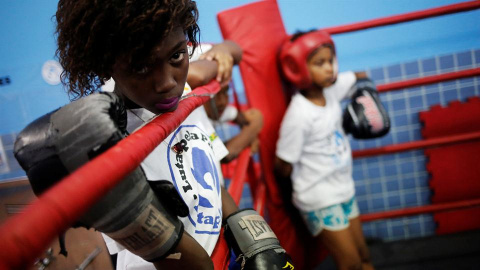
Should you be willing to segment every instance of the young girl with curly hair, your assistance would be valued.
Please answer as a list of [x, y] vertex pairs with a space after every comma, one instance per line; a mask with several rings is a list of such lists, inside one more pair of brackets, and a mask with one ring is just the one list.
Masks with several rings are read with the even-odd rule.
[[[56, 14], [58, 46], [57, 55], [64, 69], [62, 80], [72, 98], [79, 100], [95, 92], [112, 77], [115, 83], [114, 92], [125, 105], [128, 118], [126, 130], [131, 134], [144, 125], [157, 115], [175, 111], [183, 95], [196, 87], [215, 78], [224, 86], [231, 78], [231, 66], [241, 60], [241, 49], [232, 41], [225, 41], [206, 52], [206, 57], [189, 65], [189, 51], [195, 51], [199, 29], [197, 23], [198, 13], [195, 2], [190, 0], [60, 0]], [[148, 182], [169, 181], [188, 208], [186, 215], [178, 215], [183, 227], [170, 255], [148, 262], [112, 239], [105, 237], [110, 253], [118, 253], [117, 269], [212, 269], [213, 265], [210, 256], [217, 243], [223, 225], [227, 239], [247, 268], [249, 259], [252, 265], [268, 265], [276, 269], [290, 264], [288, 257], [266, 222], [253, 210], [239, 210], [223, 186], [223, 179], [219, 161], [229, 153], [214, 131], [202, 106], [201, 107], [191, 113], [181, 125], [173, 132], [142, 162], [141, 167]], [[262, 225], [263, 231], [250, 226], [240, 228], [247, 223]]]

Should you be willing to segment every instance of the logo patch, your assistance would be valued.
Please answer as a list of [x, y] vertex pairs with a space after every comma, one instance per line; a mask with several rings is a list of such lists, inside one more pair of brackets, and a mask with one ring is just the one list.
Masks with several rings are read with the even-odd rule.
[[265, 220], [261, 216], [257, 215], [249, 215], [241, 218], [242, 219], [239, 223], [240, 227], [245, 230], [245, 229], [249, 229], [248, 230], [254, 240], [260, 240], [268, 238], [276, 238], [276, 236], [273, 231]]
[[170, 141], [168, 147], [170, 149], [180, 141], [182, 142], [182, 151], [168, 151], [167, 157], [173, 182], [179, 193], [185, 202], [189, 207], [190, 211], [188, 218], [191, 223], [195, 228], [195, 233], [200, 234], [219, 234], [221, 227], [222, 214], [221, 209], [220, 177], [219, 168], [215, 160], [210, 139], [200, 128], [194, 125], [185, 125], [179, 127]]

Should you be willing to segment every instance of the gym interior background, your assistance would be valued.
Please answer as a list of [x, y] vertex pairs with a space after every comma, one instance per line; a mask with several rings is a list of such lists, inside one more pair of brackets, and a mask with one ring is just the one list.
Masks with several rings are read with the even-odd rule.
[[[15, 161], [12, 152], [16, 134], [34, 119], [69, 102], [68, 97], [58, 78], [61, 68], [55, 60], [54, 17], [57, 1], [53, 0], [36, 1], [32, 0], [16, 1], [0, 0], [0, 182], [8, 182], [25, 178], [25, 174]], [[379, 84], [480, 67], [480, 28], [478, 22], [480, 10], [475, 10], [394, 25], [381, 27], [333, 36], [337, 48], [340, 71], [353, 70], [358, 71], [365, 70], [375, 82]], [[431, 204], [432, 192], [429, 183], [431, 176], [428, 170], [428, 159], [421, 149], [369, 158], [355, 159], [354, 164], [354, 176], [356, 183], [357, 196], [362, 213], [368, 213]], [[422, 123], [418, 114], [436, 105], [447, 106], [453, 101], [466, 102], [468, 98], [480, 96], [480, 82], [478, 76], [459, 80], [439, 83], [380, 94], [392, 120], [392, 131], [383, 138], [363, 141], [351, 139], [353, 150], [364, 149], [414, 141], [422, 139]], [[407, 1], [385, 0], [342, 1], [277, 0], [286, 30], [289, 34], [299, 30], [315, 29], [352, 23], [446, 5], [464, 2], [451, 0], [425, 0]], [[435, 235], [436, 223], [431, 213], [416, 216], [364, 223], [364, 230], [367, 237], [381, 239], [387, 241]], [[255, 1], [251, 0], [197, 0], [200, 13], [201, 42], [214, 42], [223, 40], [215, 17], [218, 12]], [[235, 70], [234, 82], [241, 102], [246, 103], [239, 71]], [[242, 203], [247, 204], [249, 199], [247, 194]]]

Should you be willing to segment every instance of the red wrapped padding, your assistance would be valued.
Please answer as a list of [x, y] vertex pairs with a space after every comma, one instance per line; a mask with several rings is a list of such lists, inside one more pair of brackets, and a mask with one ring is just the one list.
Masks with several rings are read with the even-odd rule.
[[300, 239], [300, 232], [296, 230], [289, 215], [286, 211], [273, 173], [273, 163], [278, 132], [287, 104], [283, 89], [282, 81], [278, 69], [277, 55], [281, 45], [287, 36], [276, 1], [261, 1], [221, 12], [217, 16], [224, 39], [234, 40], [243, 50], [243, 59], [239, 65], [247, 98], [251, 107], [259, 109], [262, 113], [264, 118], [264, 125], [259, 137], [260, 141], [260, 147], [259, 151], [264, 179], [266, 184], [267, 196], [266, 202], [269, 224], [279, 239], [281, 244], [293, 258], [296, 268], [302, 269], [304, 249], [305, 245]]

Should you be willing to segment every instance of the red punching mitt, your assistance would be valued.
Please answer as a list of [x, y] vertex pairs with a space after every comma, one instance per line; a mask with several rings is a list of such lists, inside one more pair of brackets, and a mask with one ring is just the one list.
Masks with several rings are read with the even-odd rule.
[[370, 79], [359, 79], [353, 87], [355, 88], [351, 103], [347, 107], [344, 112], [343, 119], [343, 127], [346, 133], [351, 133], [356, 139], [366, 139], [380, 137], [388, 133], [390, 126], [390, 119], [385, 109], [380, 100], [378, 93], [374, 84]]
[[[326, 45], [330, 46], [335, 54], [335, 48], [334, 43], [330, 36], [327, 32], [320, 30], [312, 32], [308, 32], [299, 36], [295, 36], [291, 37], [283, 44], [279, 55], [281, 68], [283, 74], [287, 80], [299, 89], [304, 89], [309, 87], [312, 83], [311, 77], [307, 65], [308, 58], [319, 48]], [[334, 56], [334, 76], [336, 77], [338, 70], [338, 66], [336, 58]]]

